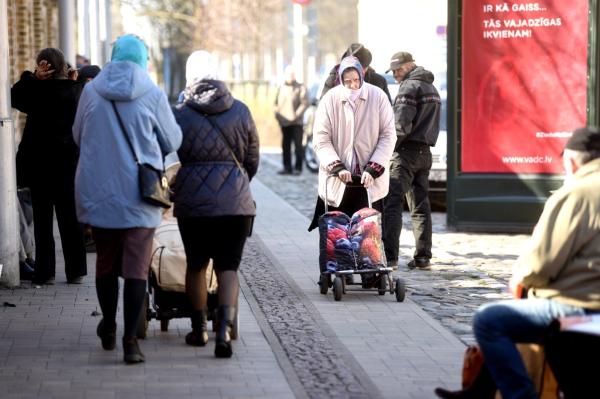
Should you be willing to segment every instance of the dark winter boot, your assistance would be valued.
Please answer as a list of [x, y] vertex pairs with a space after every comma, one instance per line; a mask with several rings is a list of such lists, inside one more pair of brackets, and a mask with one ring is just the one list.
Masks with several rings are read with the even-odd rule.
[[97, 327], [97, 335], [101, 340], [102, 346], [104, 350], [114, 350], [116, 345], [116, 324], [113, 319], [112, 323], [109, 321], [107, 321], [103, 318], [100, 322]]
[[147, 285], [146, 280], [136, 279], [125, 279], [124, 287], [123, 304], [124, 328], [124, 337], [132, 337], [137, 336], [139, 322], [143, 312], [143, 307], [146, 295]]
[[123, 337], [122, 343], [123, 345], [124, 358], [124, 362], [128, 364], [140, 363], [145, 361], [145, 358], [139, 347], [138, 342], [136, 337]]
[[95, 283], [99, 304], [102, 311], [103, 317], [97, 328], [97, 334], [101, 341], [103, 349], [108, 350], [113, 350], [116, 345], [116, 320], [115, 322], [117, 307], [119, 286], [117, 277], [113, 275], [109, 275], [100, 278], [96, 278]]
[[146, 293], [146, 280], [136, 279], [125, 279], [123, 302], [124, 326], [123, 344], [124, 360], [127, 364], [144, 362], [145, 358], [138, 345], [137, 336], [138, 325], [141, 315]]
[[472, 384], [467, 388], [457, 391], [449, 391], [442, 388], [436, 388], [434, 392], [439, 398], [446, 399], [494, 399], [496, 394], [497, 388], [492, 376], [484, 365]]
[[229, 358], [232, 356], [231, 331], [236, 312], [235, 306], [219, 306], [217, 314], [219, 322], [219, 326], [216, 337], [215, 348], [215, 356], [218, 358]]
[[208, 336], [207, 317], [208, 313], [206, 309], [198, 311], [193, 309], [190, 318], [191, 319], [192, 331], [186, 335], [185, 340], [188, 345], [201, 347], [205, 346], [208, 341]]

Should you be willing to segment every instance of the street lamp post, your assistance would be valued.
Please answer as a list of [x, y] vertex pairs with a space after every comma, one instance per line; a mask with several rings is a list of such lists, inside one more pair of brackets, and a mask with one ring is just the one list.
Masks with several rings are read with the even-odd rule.
[[305, 34], [305, 27], [303, 24], [303, 6], [308, 5], [311, 0], [292, 0], [293, 6], [293, 33], [294, 55], [293, 60], [295, 76], [299, 82], [304, 82], [304, 65], [303, 42], [303, 38]]
[[67, 62], [71, 63], [71, 65], [75, 65], [75, 48], [74, 43], [76, 39], [74, 26], [75, 10], [75, 4], [74, 0], [59, 0], [59, 45], [64, 55]]
[[0, 272], [0, 283], [9, 286], [18, 286], [20, 281], [18, 252], [19, 248], [18, 233], [18, 219], [15, 164], [15, 142], [13, 122], [11, 118], [11, 110], [9, 72], [8, 14], [7, 0], [0, 0], [0, 205], [0, 264], [2, 268]]
[[296, 79], [300, 82], [304, 82], [303, 43], [303, 35], [302, 12], [302, 5], [295, 2], [293, 5], [293, 32], [294, 54], [294, 67], [295, 75]]

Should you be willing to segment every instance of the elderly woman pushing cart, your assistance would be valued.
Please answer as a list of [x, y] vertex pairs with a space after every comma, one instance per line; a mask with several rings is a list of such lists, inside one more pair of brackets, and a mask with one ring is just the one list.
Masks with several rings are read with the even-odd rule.
[[[372, 288], [374, 284], [384, 295], [386, 279], [392, 285], [382, 248], [380, 223], [383, 198], [387, 195], [389, 186], [389, 164], [396, 141], [396, 135], [393, 110], [385, 93], [377, 87], [365, 82], [363, 69], [358, 59], [351, 56], [343, 59], [338, 70], [342, 84], [329, 91], [321, 100], [315, 116], [314, 133], [314, 147], [320, 161], [318, 197], [314, 217], [309, 230], [319, 227], [321, 235], [321, 271], [320, 286], [323, 294], [331, 284], [331, 274], [337, 275], [333, 283], [335, 300], [340, 300], [346, 284], [351, 282], [351, 278], [342, 279], [341, 275], [361, 274], [363, 288]], [[396, 290], [399, 301], [404, 297], [404, 284]], [[371, 208], [372, 212], [356, 212], [366, 207]], [[377, 226], [372, 226], [368, 221], [375, 222]]]

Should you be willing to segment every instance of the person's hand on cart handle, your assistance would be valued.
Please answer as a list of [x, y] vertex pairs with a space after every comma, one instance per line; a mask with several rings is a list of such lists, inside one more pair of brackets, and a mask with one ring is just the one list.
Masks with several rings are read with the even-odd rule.
[[352, 174], [347, 170], [345, 169], [338, 172], [338, 177], [345, 183], [351, 183], [352, 181]]
[[363, 173], [361, 179], [361, 184], [367, 189], [371, 188], [373, 186], [374, 180], [373, 176], [368, 172], [366, 171], [364, 172]]

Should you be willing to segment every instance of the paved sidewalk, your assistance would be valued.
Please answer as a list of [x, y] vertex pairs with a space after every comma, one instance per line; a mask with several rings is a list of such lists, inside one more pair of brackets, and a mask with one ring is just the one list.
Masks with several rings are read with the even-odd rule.
[[[397, 273], [406, 280], [409, 289], [408, 296], [428, 314], [439, 321], [464, 343], [469, 345], [475, 341], [472, 332], [472, 315], [481, 304], [494, 300], [511, 297], [506, 288], [513, 263], [528, 239], [528, 235], [520, 234], [493, 234], [457, 232], [447, 226], [445, 213], [433, 212], [433, 248], [432, 269], [427, 272], [407, 269], [406, 264], [412, 257], [414, 249], [414, 240], [409, 213], [405, 212], [403, 216], [403, 226], [400, 238], [400, 267]], [[281, 167], [281, 154], [273, 153], [262, 153], [258, 179], [303, 215], [312, 219], [317, 193], [317, 174], [306, 171], [297, 176], [284, 176], [277, 174]]]
[[[0, 381], [3, 398], [198, 398], [294, 398], [293, 393], [244, 296], [240, 294], [240, 339], [234, 342], [234, 355], [231, 360], [217, 359], [213, 356], [214, 342], [212, 336], [206, 348], [194, 348], [184, 344], [184, 336], [189, 330], [189, 320], [177, 319], [171, 321], [168, 332], [161, 332], [159, 323], [155, 320], [150, 322], [147, 339], [139, 341], [147, 363], [136, 365], [125, 365], [122, 360], [122, 351], [119, 338], [116, 351], [103, 351], [95, 332], [100, 316], [92, 317], [92, 312], [99, 311], [93, 280], [95, 256], [88, 256], [90, 272], [82, 285], [66, 285], [62, 266], [58, 264], [56, 285], [33, 289], [28, 282], [16, 290], [0, 289], [0, 304], [12, 304], [16, 307], [0, 307]], [[118, 317], [118, 338], [122, 332], [121, 304]], [[59, 252], [56, 259], [63, 259]]]
[[335, 302], [331, 293], [325, 296], [320, 294], [316, 282], [318, 278], [318, 235], [317, 231], [307, 232], [309, 220], [258, 181], [254, 181], [253, 190], [259, 209], [259, 216], [255, 223], [255, 231], [268, 250], [268, 254], [280, 268], [290, 276], [318, 312], [386, 398], [433, 398], [433, 387], [440, 386], [458, 387], [465, 346], [438, 322], [425, 313], [409, 299], [399, 304], [392, 295], [379, 296], [376, 291], [350, 292], [339, 302]]
[[[242, 269], [242, 294], [240, 298], [240, 339], [234, 343], [234, 357], [229, 360], [215, 359], [213, 355], [213, 337], [206, 348], [193, 348], [185, 345], [183, 337], [189, 330], [189, 321], [184, 319], [171, 320], [168, 332], [161, 332], [158, 321], [150, 321], [148, 338], [140, 342], [147, 360], [144, 364], [128, 366], [122, 363], [122, 353], [119, 341], [115, 352], [103, 351], [94, 332], [100, 316], [92, 316], [93, 312], [99, 312], [93, 280], [95, 256], [88, 255], [89, 273], [82, 285], [66, 285], [62, 264], [57, 266], [57, 285], [35, 288], [27, 283], [15, 290], [0, 289], [0, 303], [16, 305], [0, 307], [0, 379], [3, 398], [161, 398], [165, 397], [262, 398], [321, 397], [329, 382], [348, 384], [347, 391], [332, 388], [328, 397], [432, 399], [435, 385], [458, 387], [464, 346], [456, 337], [409, 299], [399, 304], [392, 295], [379, 296], [376, 291], [348, 293], [341, 302], [335, 302], [331, 293], [326, 296], [320, 295], [316, 283], [318, 272], [318, 233], [306, 231], [308, 219], [257, 180], [251, 185], [260, 210], [255, 225], [255, 235], [249, 242]], [[285, 309], [269, 309], [277, 300], [265, 300], [260, 291], [260, 279], [251, 268], [258, 265], [281, 281], [277, 297], [290, 299], [302, 309], [285, 315]], [[323, 379], [317, 383], [301, 369], [304, 361]], [[324, 343], [329, 351], [314, 346], [307, 351], [301, 348], [302, 341]], [[291, 337], [285, 326], [294, 323], [298, 328]], [[118, 315], [118, 334], [122, 333], [122, 315]], [[329, 367], [346, 368], [334, 375]], [[56, 259], [63, 260], [60, 251]]]

